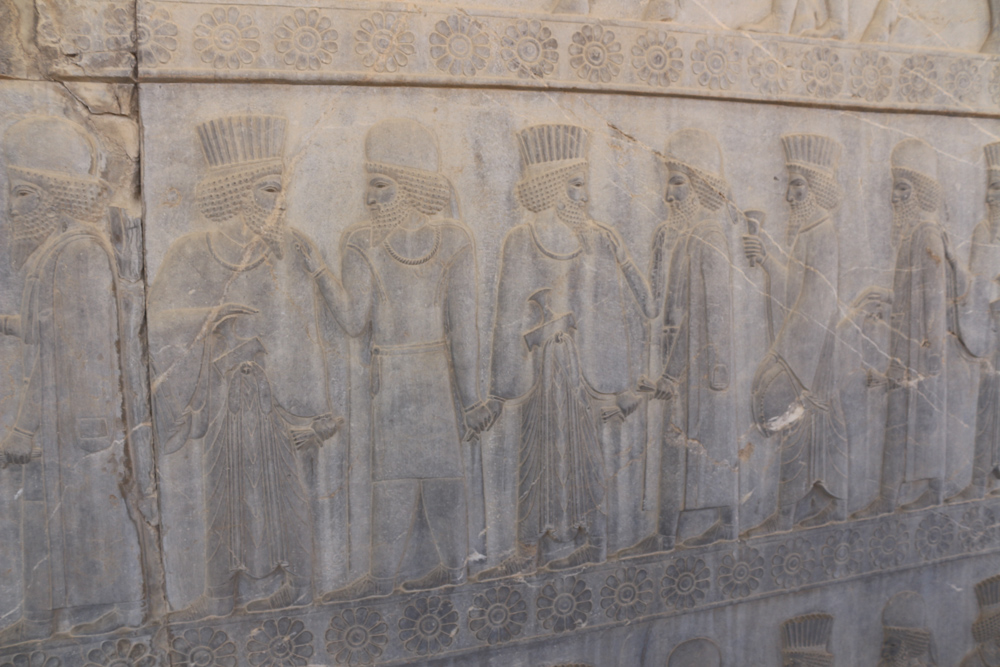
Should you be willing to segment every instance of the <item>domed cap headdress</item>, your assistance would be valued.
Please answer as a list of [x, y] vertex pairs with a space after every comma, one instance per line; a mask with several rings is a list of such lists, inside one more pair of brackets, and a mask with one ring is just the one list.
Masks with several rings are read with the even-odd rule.
[[837, 172], [842, 151], [842, 145], [832, 138], [814, 134], [792, 134], [781, 137], [786, 160], [786, 167], [791, 171], [798, 171], [806, 177], [819, 205], [826, 210], [835, 210], [840, 204], [844, 196], [837, 180]]
[[685, 172], [689, 177], [702, 205], [708, 209], [714, 211], [722, 207], [729, 197], [729, 189], [724, 177], [722, 152], [716, 139], [709, 133], [696, 129], [684, 129], [672, 135], [667, 141], [665, 163], [669, 169]]
[[903, 178], [911, 182], [919, 205], [924, 211], [933, 212], [938, 209], [942, 196], [942, 190], [938, 180], [938, 160], [936, 152], [930, 145], [920, 139], [906, 139], [895, 146], [891, 155], [891, 167], [894, 178]]
[[800, 616], [786, 621], [781, 625], [780, 634], [782, 655], [787, 656], [794, 656], [798, 662], [815, 667], [831, 667], [833, 663], [833, 655], [829, 652], [828, 647], [832, 632], [834, 618], [830, 615], [817, 613]]
[[102, 218], [109, 189], [107, 183], [99, 176], [100, 158], [97, 144], [92, 135], [79, 125], [63, 118], [52, 116], [32, 116], [14, 124], [6, 131], [4, 139], [4, 152], [8, 173], [12, 176], [39, 185], [50, 195], [61, 212], [74, 219], [87, 222], [97, 222]]
[[453, 189], [448, 179], [439, 173], [439, 154], [437, 138], [431, 131], [419, 123], [409, 119], [389, 119], [378, 123], [370, 129], [365, 139], [366, 169], [369, 173], [382, 174], [396, 181], [413, 207], [424, 215], [432, 215], [439, 212], [451, 203], [453, 218], [458, 216]]
[[555, 205], [562, 190], [566, 188], [566, 180], [573, 171], [586, 163], [589, 138], [588, 132], [582, 127], [560, 124], [534, 125], [515, 134], [524, 168], [524, 176], [515, 188], [520, 202], [529, 210], [535, 212], [543, 211]]

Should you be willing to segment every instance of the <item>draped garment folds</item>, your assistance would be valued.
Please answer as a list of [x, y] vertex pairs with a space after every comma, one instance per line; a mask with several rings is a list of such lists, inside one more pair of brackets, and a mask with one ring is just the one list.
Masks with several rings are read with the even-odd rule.
[[604, 514], [605, 473], [601, 448], [599, 402], [632, 387], [626, 289], [615, 258], [616, 232], [592, 221], [578, 233], [580, 248], [564, 255], [546, 249], [536, 237], [532, 224], [521, 224], [510, 231], [504, 243], [498, 289], [492, 361], [493, 395], [512, 401], [522, 401], [519, 459], [518, 512], [519, 538], [529, 545], [547, 533], [562, 541], [571, 537], [577, 528], [589, 526], [595, 513]]
[[25, 567], [25, 615], [62, 608], [95, 605], [118, 605], [122, 610], [139, 609], [143, 598], [138, 534], [122, 491], [129, 473], [121, 463], [126, 460], [119, 359], [118, 284], [113, 250], [96, 230], [74, 222], [67, 231], [49, 239], [29, 260], [20, 316], [26, 378], [16, 427], [34, 434], [34, 444], [42, 453], [24, 467], [22, 518]]
[[[239, 570], [259, 579], [281, 565], [297, 576], [309, 576], [312, 553], [311, 517], [301, 453], [294, 448], [290, 428], [307, 427], [313, 418], [331, 413], [324, 341], [317, 319], [320, 313], [318, 295], [292, 240], [311, 245], [304, 235], [289, 229], [285, 234], [283, 259], [265, 253], [259, 241], [242, 263], [242, 250], [219, 233], [194, 233], [177, 240], [166, 255], [151, 290], [149, 302], [150, 342], [154, 365], [154, 418], [167, 454], [202, 439], [209, 585], [220, 585]], [[212, 334], [199, 338], [214, 308], [227, 302], [249, 306], [258, 312], [229, 318]]]
[[846, 431], [836, 390], [836, 325], [840, 318], [838, 298], [839, 244], [835, 223], [831, 217], [825, 217], [815, 223], [803, 226], [795, 236], [785, 276], [784, 298], [774, 311], [776, 336], [764, 364], [778, 363], [777, 358], [783, 360], [802, 388], [809, 393], [809, 400], [804, 401], [805, 415], [781, 432], [780, 494], [786, 504], [803, 498], [815, 484], [819, 484], [834, 497], [844, 500], [847, 496], [848, 454]]
[[[975, 442], [975, 455], [973, 480], [983, 483], [1000, 468], [1000, 371], [1000, 303], [1000, 286], [997, 281], [1000, 271], [1000, 240], [996, 239], [988, 220], [978, 224], [973, 233], [970, 255], [970, 271], [974, 277], [972, 294], [962, 324], [963, 340], [980, 359], [980, 381], [978, 393]], [[974, 344], [967, 334], [975, 332], [986, 332], [981, 340], [977, 339]]]
[[890, 384], [887, 405], [886, 451], [903, 452], [903, 481], [908, 482], [943, 477], [945, 469], [947, 402], [945, 355], [949, 329], [954, 329], [951, 310], [955, 279], [949, 262], [945, 260], [946, 239], [942, 227], [937, 222], [923, 221], [915, 224], [908, 235], [901, 240], [895, 268], [891, 317], [890, 358], [888, 373]]
[[[664, 329], [664, 373], [678, 384], [678, 394], [667, 406], [677, 430], [664, 423], [665, 437], [675, 434], [683, 447], [685, 472], [682, 507], [687, 510], [735, 506], [737, 501], [738, 444], [735, 432], [733, 392], [728, 390], [729, 374], [733, 372], [732, 347], [731, 260], [726, 236], [717, 220], [704, 219], [680, 236], [671, 251], [665, 294]], [[661, 272], [654, 266], [653, 276]], [[654, 238], [666, 238], [658, 233]]]

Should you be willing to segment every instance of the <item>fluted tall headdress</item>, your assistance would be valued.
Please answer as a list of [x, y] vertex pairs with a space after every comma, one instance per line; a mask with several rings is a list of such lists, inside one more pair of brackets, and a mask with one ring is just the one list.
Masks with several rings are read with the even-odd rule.
[[667, 141], [665, 163], [669, 169], [686, 173], [689, 177], [702, 205], [711, 210], [719, 210], [729, 197], [729, 190], [724, 174], [722, 151], [716, 139], [710, 133], [697, 129], [686, 129], [673, 134]]
[[12, 175], [44, 188], [61, 212], [78, 221], [96, 222], [104, 215], [106, 199], [109, 192], [108, 184], [100, 177], [100, 155], [96, 141], [90, 133], [79, 125], [63, 118], [52, 116], [31, 116], [12, 125], [6, 132], [4, 138], [4, 154], [8, 172]]
[[1000, 575], [996, 575], [979, 582], [975, 587], [976, 600], [979, 606], [979, 614], [972, 626], [972, 633], [976, 643], [985, 643], [1000, 637]]
[[907, 139], [898, 143], [894, 148], [891, 155], [891, 167], [894, 178], [904, 178], [912, 183], [917, 202], [924, 211], [933, 212], [938, 210], [942, 197], [942, 190], [938, 180], [938, 160], [936, 151], [927, 143], [918, 139]]
[[287, 121], [282, 117], [262, 115], [247, 115], [217, 118], [197, 125], [197, 132], [209, 171], [197, 188], [196, 197], [200, 209], [205, 216], [214, 221], [221, 222], [235, 217], [244, 205], [246, 194], [256, 180], [264, 176], [281, 174], [283, 170], [283, 157]]
[[798, 171], [806, 177], [819, 205], [824, 209], [833, 210], [839, 206], [844, 196], [837, 180], [837, 173], [842, 152], [842, 145], [832, 138], [815, 134], [794, 134], [781, 137], [786, 160], [786, 167], [791, 171]]
[[908, 656], [915, 657], [921, 657], [931, 650], [931, 632], [926, 626], [926, 612], [924, 600], [918, 593], [906, 591], [894, 595], [885, 606], [882, 617], [883, 633], [886, 638], [892, 637], [900, 640], [903, 649]]
[[524, 168], [524, 176], [515, 188], [521, 204], [533, 212], [540, 212], [553, 206], [557, 200], [561, 189], [566, 187], [566, 179], [570, 173], [586, 163], [589, 135], [584, 128], [571, 125], [553, 124], [532, 126], [515, 134]]
[[800, 663], [816, 667], [830, 667], [833, 663], [833, 655], [828, 651], [828, 646], [832, 633], [834, 619], [832, 615], [816, 613], [804, 615], [785, 621], [780, 628], [781, 648], [783, 655], [794, 655]]
[[1000, 170], [1000, 142], [997, 142], [985, 145], [984, 150], [988, 169], [993, 170]]
[[378, 123], [369, 130], [365, 140], [366, 170], [370, 173], [384, 174], [399, 183], [404, 195], [412, 206], [424, 215], [432, 215], [439, 212], [452, 202], [452, 217], [458, 217], [457, 204], [450, 181], [439, 173], [439, 154], [437, 138], [430, 130], [418, 122], [408, 119], [388, 119]]

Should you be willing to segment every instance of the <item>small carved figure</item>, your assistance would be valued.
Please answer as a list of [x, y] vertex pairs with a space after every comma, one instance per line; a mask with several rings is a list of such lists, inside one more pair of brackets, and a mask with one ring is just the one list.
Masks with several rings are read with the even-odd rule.
[[906, 591], [897, 594], [891, 598], [884, 608], [882, 617], [883, 639], [878, 667], [935, 667], [936, 661], [931, 632], [926, 626], [926, 613], [924, 600], [917, 593]]
[[666, 146], [667, 182], [665, 196], [671, 215], [654, 233], [650, 278], [655, 304], [664, 303], [662, 339], [662, 371], [657, 381], [645, 387], [655, 398], [666, 401], [662, 443], [657, 532], [618, 554], [628, 556], [673, 549], [682, 512], [714, 511], [716, 519], [705, 532], [684, 541], [685, 548], [736, 538], [736, 515], [738, 504], [738, 444], [734, 420], [734, 397], [730, 387], [733, 359], [731, 257], [721, 216], [727, 211], [728, 185], [724, 179], [722, 152], [714, 137], [704, 131], [688, 129], [672, 135]]
[[834, 656], [829, 649], [834, 620], [832, 615], [817, 613], [804, 615], [785, 621], [780, 630], [782, 662], [782, 667], [834, 667]]
[[996, 575], [979, 582], [975, 587], [975, 592], [979, 609], [978, 615], [972, 626], [972, 633], [976, 646], [962, 660], [959, 667], [1000, 667], [1000, 575]]
[[[478, 380], [477, 271], [473, 237], [459, 217], [453, 187], [440, 170], [437, 140], [431, 131], [412, 120], [385, 120], [371, 128], [365, 142], [367, 179], [366, 203], [372, 218], [347, 232], [339, 280], [314, 252], [302, 245], [302, 255], [331, 312], [349, 335], [358, 336], [370, 328], [372, 463], [371, 565], [369, 574], [324, 596], [324, 602], [389, 595], [398, 583], [407, 592], [461, 584], [466, 580], [469, 551], [468, 510], [469, 444], [494, 418], [480, 396]], [[416, 558], [420, 572], [403, 571], [407, 560]], [[447, 210], [453, 217], [431, 217]]]
[[197, 129], [209, 171], [198, 186], [197, 201], [203, 215], [217, 225], [210, 232], [192, 232], [172, 243], [149, 293], [149, 321], [153, 368], [154, 414], [164, 453], [169, 455], [192, 443], [203, 443], [206, 544], [205, 592], [188, 607], [171, 613], [171, 621], [186, 621], [231, 612], [245, 579], [281, 581], [272, 594], [246, 603], [249, 612], [309, 604], [312, 600], [312, 515], [303, 472], [320, 446], [334, 435], [339, 423], [330, 410], [326, 364], [319, 325], [318, 296], [307, 269], [293, 246], [311, 246], [311, 240], [285, 224], [285, 118], [269, 116], [232, 116], [201, 123]]
[[20, 314], [0, 316], [1, 333], [21, 338], [24, 374], [15, 426], [0, 444], [0, 464], [23, 466], [20, 500], [24, 598], [21, 618], [0, 632], [0, 646], [46, 637], [58, 631], [87, 636], [142, 622], [144, 602], [140, 542], [126, 490], [131, 485], [127, 446], [125, 412], [122, 395], [120, 297], [116, 255], [101, 229], [107, 224], [109, 187], [100, 175], [100, 157], [95, 139], [79, 125], [56, 117], [30, 117], [11, 126], [5, 137], [13, 261], [18, 269], [25, 267], [26, 279]]
[[[649, 318], [656, 310], [646, 281], [632, 261], [618, 232], [589, 218], [588, 132], [579, 126], [539, 124], [516, 134], [525, 171], [516, 191], [521, 204], [532, 213], [528, 221], [511, 229], [504, 240], [499, 276], [491, 369], [491, 399], [500, 404], [517, 405], [520, 415], [516, 553], [497, 566], [480, 573], [479, 580], [508, 576], [541, 565], [557, 570], [605, 560], [607, 514], [604, 451], [617, 445], [609, 439], [620, 436], [620, 429], [602, 428], [602, 422], [626, 419], [641, 402], [633, 389], [637, 379], [629, 358], [628, 289]], [[565, 545], [576, 547], [568, 556], [555, 558], [552, 552]]]
[[686, 641], [676, 646], [669, 655], [667, 661], [667, 667], [721, 667], [722, 663], [719, 649], [716, 643], [706, 638], [694, 638]]
[[1000, 495], [1000, 336], [995, 332], [1000, 331], [1000, 234], [1000, 143], [991, 143], [984, 148], [988, 168], [986, 201], [988, 208], [988, 218], [979, 223], [973, 231], [969, 264], [972, 281], [967, 307], [961, 314], [969, 313], [963, 323], [964, 340], [972, 352], [981, 358], [972, 479], [967, 487], [946, 501], [950, 503], [979, 499], [987, 495]]
[[811, 527], [846, 517], [847, 473], [847, 441], [835, 383], [836, 323], [841, 319], [838, 300], [839, 246], [837, 227], [833, 216], [843, 197], [836, 175], [842, 146], [825, 136], [805, 134], [782, 136], [789, 181], [786, 195], [791, 211], [788, 228], [788, 264], [782, 263], [781, 250], [755, 233], [744, 236], [745, 253], [752, 266], [760, 265], [767, 274], [768, 324], [773, 335], [769, 351], [757, 369], [752, 385], [753, 419], [767, 436], [780, 435], [780, 458], [777, 510], [760, 524], [744, 533], [749, 536], [789, 530], [794, 526]]
[[[901, 13], [904, 17], [908, 13], [905, 5], [905, 0], [879, 0], [872, 17], [861, 37], [861, 42], [888, 42]], [[990, 32], [979, 50], [984, 53], [1000, 53], [1000, 0], [986, 0], [990, 15]], [[829, 0], [846, 5], [849, 0]]]
[[770, 12], [759, 21], [741, 26], [739, 30], [786, 34], [803, 34], [807, 36], [840, 39], [846, 38], [848, 26], [848, 0], [826, 0], [820, 3], [808, 0], [773, 0]]
[[943, 192], [937, 178], [937, 157], [933, 148], [916, 138], [898, 143], [891, 155], [893, 182], [892, 202], [893, 210], [892, 240], [897, 252], [892, 293], [880, 300], [891, 301], [889, 363], [881, 382], [888, 387], [887, 414], [879, 495], [865, 508], [853, 514], [852, 518], [863, 518], [893, 512], [902, 493], [913, 490], [919, 494], [914, 500], [898, 507], [903, 510], [918, 510], [941, 503], [945, 470], [947, 402], [946, 346], [951, 335], [960, 340], [953, 304], [964, 291], [958, 284], [964, 281], [946, 234], [937, 218]]

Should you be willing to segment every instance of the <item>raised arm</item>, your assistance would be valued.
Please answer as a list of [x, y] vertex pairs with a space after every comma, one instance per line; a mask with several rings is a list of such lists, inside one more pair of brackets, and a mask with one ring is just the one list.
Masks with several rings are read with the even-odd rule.
[[445, 314], [449, 345], [459, 398], [464, 409], [468, 410], [480, 402], [479, 381], [479, 349], [477, 287], [477, 269], [474, 246], [471, 241], [451, 258], [448, 268], [448, 278]]
[[370, 318], [372, 286], [372, 272], [366, 258], [359, 248], [349, 243], [345, 249], [342, 265], [342, 280], [338, 278], [328, 267], [316, 248], [303, 237], [297, 237], [295, 246], [303, 258], [308, 272], [313, 278], [327, 306], [343, 329], [351, 336], [358, 336], [363, 332]]

